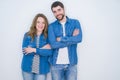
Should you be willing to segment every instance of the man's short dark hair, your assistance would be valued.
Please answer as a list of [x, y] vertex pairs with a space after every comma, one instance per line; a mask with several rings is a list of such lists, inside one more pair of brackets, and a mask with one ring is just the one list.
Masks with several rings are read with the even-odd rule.
[[55, 7], [59, 6], [63, 8], [64, 10], [64, 6], [63, 3], [59, 1], [57, 1], [53, 2], [53, 4], [51, 6], [51, 11], [53, 7]]

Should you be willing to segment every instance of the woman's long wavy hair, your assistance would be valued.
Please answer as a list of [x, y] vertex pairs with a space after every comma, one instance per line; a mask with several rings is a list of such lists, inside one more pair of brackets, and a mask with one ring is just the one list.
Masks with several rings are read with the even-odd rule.
[[37, 33], [37, 31], [36, 26], [38, 17], [42, 17], [45, 21], [45, 26], [43, 32], [42, 32], [46, 39], [48, 35], [48, 22], [47, 18], [44, 14], [38, 13], [40, 14], [37, 14], [34, 18], [29, 31], [28, 32], [28, 36], [29, 34], [32, 38], [32, 41]]

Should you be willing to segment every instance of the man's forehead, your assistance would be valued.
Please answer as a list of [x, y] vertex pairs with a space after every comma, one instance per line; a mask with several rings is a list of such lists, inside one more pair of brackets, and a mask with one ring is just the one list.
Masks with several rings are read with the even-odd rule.
[[54, 7], [51, 9], [54, 11], [55, 10], [62, 9], [62, 7], [58, 6]]

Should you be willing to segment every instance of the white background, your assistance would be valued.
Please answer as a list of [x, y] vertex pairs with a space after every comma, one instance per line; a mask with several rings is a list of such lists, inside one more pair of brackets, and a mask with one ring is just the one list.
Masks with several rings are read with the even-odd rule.
[[[79, 44], [78, 49], [78, 56], [79, 60], [78, 67], [78, 80], [120, 80], [120, 31], [119, 33], [120, 27], [120, 0], [61, 0], [64, 4], [65, 6], [66, 14], [70, 17], [80, 20], [82, 28], [83, 34], [83, 42]], [[22, 80], [21, 69], [21, 65], [22, 53], [21, 48], [23, 36], [24, 33], [29, 30], [31, 24], [34, 17], [37, 13], [44, 13], [47, 17], [50, 23], [51, 22], [55, 20], [55, 19], [51, 11], [51, 5], [54, 0], [0, 0], [0, 80]]]

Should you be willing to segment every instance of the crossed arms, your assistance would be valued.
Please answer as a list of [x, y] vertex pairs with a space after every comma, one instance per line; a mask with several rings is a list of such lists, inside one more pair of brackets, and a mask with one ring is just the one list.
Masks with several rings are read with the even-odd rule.
[[76, 22], [76, 26], [75, 24], [76, 27], [73, 32], [72, 36], [68, 37], [69, 36], [61, 37], [57, 37], [56, 39], [55, 35], [54, 30], [51, 24], [49, 27], [48, 32], [48, 36], [49, 42], [51, 46], [52, 49], [61, 48], [66, 47], [73, 44], [76, 44], [82, 41], [82, 32], [80, 26], [80, 24], [77, 20]]

